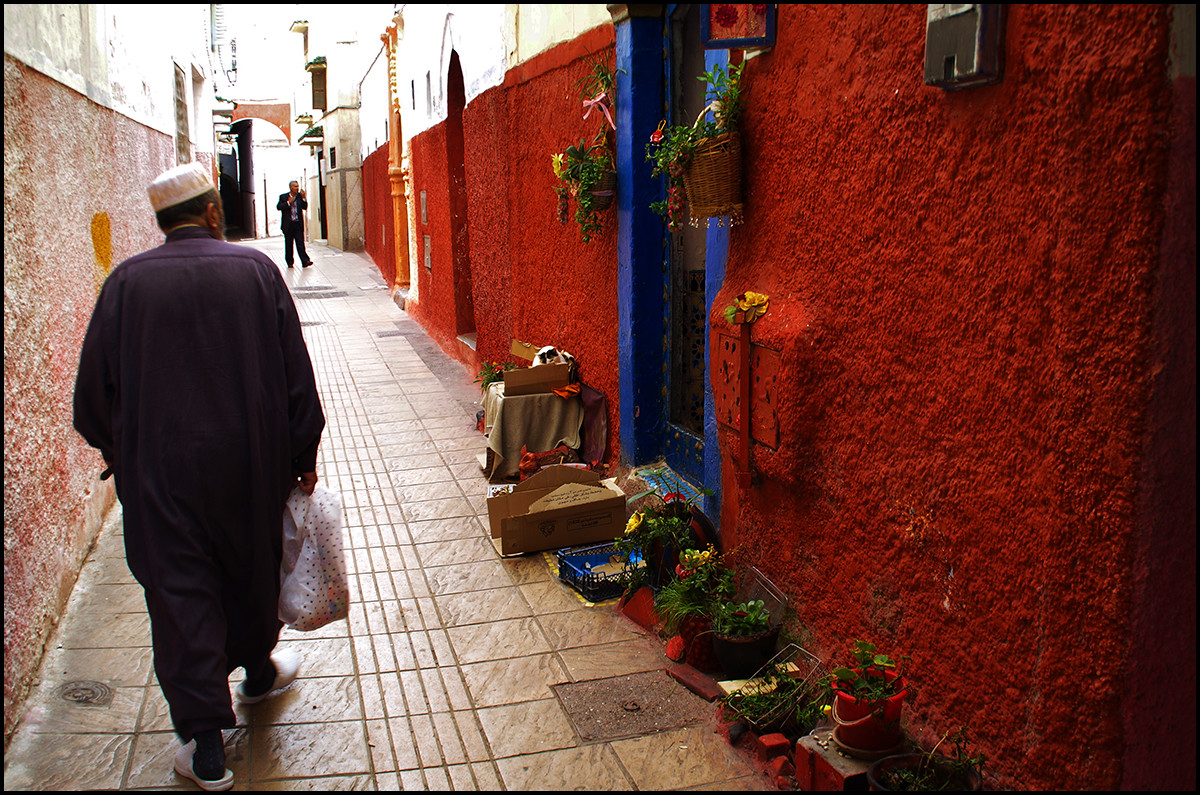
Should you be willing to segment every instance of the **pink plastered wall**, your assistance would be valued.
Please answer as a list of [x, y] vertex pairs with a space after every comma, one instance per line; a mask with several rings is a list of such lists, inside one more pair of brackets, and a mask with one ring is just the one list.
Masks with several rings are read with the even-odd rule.
[[16, 708], [40, 660], [44, 643], [76, 579], [81, 564], [114, 497], [111, 481], [99, 482], [102, 458], [73, 431], [72, 397], [80, 347], [100, 285], [113, 264], [162, 242], [144, 189], [157, 174], [174, 165], [174, 140], [93, 103], [86, 97], [6, 56], [4, 61], [5, 207], [4, 281], [5, 313], [4, 597], [5, 741], [20, 715]]

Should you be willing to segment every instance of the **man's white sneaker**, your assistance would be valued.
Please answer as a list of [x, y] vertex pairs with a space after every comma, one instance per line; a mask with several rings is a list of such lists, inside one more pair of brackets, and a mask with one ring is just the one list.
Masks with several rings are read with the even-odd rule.
[[245, 689], [246, 681], [241, 682], [236, 689], [238, 702], [249, 705], [258, 703], [291, 684], [297, 677], [301, 663], [299, 655], [295, 651], [285, 650], [271, 655], [271, 659], [276, 669], [276, 676], [270, 689], [266, 692], [256, 696], [249, 695]]
[[193, 759], [196, 748], [195, 740], [193, 739], [179, 748], [176, 753], [174, 763], [174, 768], [177, 773], [193, 781], [202, 789], [208, 791], [219, 791], [230, 790], [235, 779], [231, 770], [225, 769], [223, 777], [215, 780], [203, 779], [196, 774], [193, 769]]

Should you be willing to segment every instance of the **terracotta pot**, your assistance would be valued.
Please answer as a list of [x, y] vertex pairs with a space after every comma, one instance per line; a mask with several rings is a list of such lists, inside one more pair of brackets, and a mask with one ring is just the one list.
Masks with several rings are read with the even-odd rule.
[[709, 630], [710, 623], [708, 618], [701, 616], [692, 616], [685, 620], [680, 627], [680, 636], [684, 640], [686, 651], [685, 662], [698, 670], [705, 672], [713, 672], [720, 669], [715, 656], [711, 634]]
[[[836, 743], [851, 754], [867, 758], [874, 758], [893, 751], [899, 747], [902, 740], [900, 721], [903, 701], [907, 694], [906, 684], [902, 677], [891, 671], [885, 671], [884, 675], [889, 681], [898, 682], [899, 692], [885, 701], [874, 703], [858, 700], [847, 690], [839, 689], [839, 683], [834, 683], [835, 697], [831, 714], [835, 722], [834, 739]], [[860, 674], [862, 669], [853, 669]]]

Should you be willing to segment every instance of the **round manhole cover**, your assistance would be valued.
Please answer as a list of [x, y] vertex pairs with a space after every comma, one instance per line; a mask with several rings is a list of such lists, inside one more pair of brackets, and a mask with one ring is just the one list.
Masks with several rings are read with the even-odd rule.
[[59, 697], [68, 702], [83, 705], [91, 705], [106, 706], [110, 704], [114, 695], [113, 689], [104, 683], [84, 680], [80, 681], [69, 682], [61, 686], [58, 690]]

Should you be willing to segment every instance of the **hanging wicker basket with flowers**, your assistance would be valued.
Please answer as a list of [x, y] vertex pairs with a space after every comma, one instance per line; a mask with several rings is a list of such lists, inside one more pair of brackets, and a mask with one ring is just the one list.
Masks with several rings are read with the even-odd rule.
[[723, 225], [726, 216], [733, 225], [743, 220], [741, 142], [737, 126], [743, 105], [741, 83], [742, 65], [725, 69], [718, 67], [698, 78], [708, 85], [706, 98], [710, 100], [693, 125], [668, 127], [664, 120], [652, 135], [646, 150], [646, 159], [653, 163], [652, 176], [667, 175], [667, 198], [650, 206], [654, 211], [666, 217], [671, 230], [679, 229], [687, 219], [695, 227], [702, 218], [719, 218], [718, 224]]

